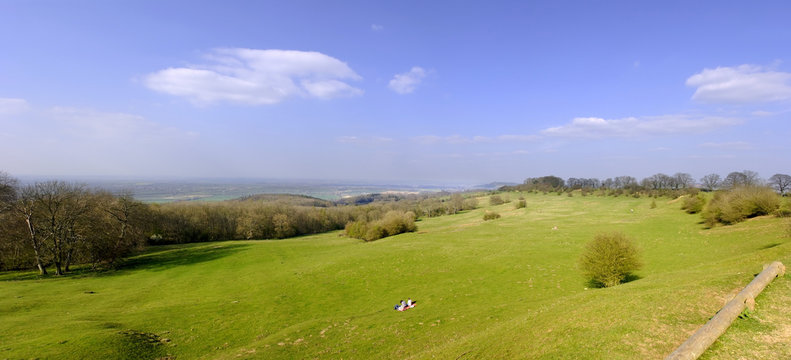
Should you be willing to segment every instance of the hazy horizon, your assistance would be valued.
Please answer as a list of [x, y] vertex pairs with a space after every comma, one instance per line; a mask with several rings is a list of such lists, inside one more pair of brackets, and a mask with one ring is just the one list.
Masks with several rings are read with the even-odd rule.
[[293, 2], [153, 2], [7, 1], [0, 3], [0, 168], [17, 177], [148, 179], [260, 179], [414, 183], [484, 184], [497, 181], [514, 182], [545, 175], [602, 179], [624, 175], [640, 179], [656, 173], [690, 173], [696, 180], [711, 172], [724, 176], [733, 171], [753, 170], [765, 179], [776, 173], [789, 173], [791, 84], [789, 5], [781, 0], [756, 3], [686, 2], [501, 2], [472, 4], [408, 1], [394, 3], [297, 1]]

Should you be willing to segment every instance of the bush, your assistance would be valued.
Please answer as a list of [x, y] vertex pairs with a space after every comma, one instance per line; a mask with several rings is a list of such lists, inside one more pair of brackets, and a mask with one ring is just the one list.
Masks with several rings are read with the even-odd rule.
[[705, 199], [702, 195], [698, 195], [694, 196], [690, 195], [684, 199], [682, 206], [682, 210], [685, 210], [687, 213], [692, 214], [698, 213], [702, 211], [705, 204]]
[[356, 221], [347, 223], [345, 230], [346, 235], [350, 237], [361, 239], [367, 242], [372, 241], [406, 232], [414, 232], [418, 228], [415, 224], [415, 215], [412, 211], [407, 212], [401, 211], [389, 211], [380, 219], [372, 222]]
[[716, 192], [714, 196], [706, 207], [703, 213], [704, 222], [710, 227], [718, 223], [725, 224], [733, 224], [749, 218], [764, 215], [773, 214], [780, 206], [780, 197], [771, 189], [767, 187], [740, 187], [727, 191]]
[[626, 237], [623, 233], [618, 232], [597, 234], [591, 242], [587, 244], [585, 249], [580, 259], [580, 266], [585, 276], [598, 286], [609, 287], [618, 285], [630, 276], [632, 272], [641, 268], [642, 264], [639, 258], [639, 253], [632, 240]]
[[775, 216], [780, 217], [791, 217], [791, 201], [785, 200], [775, 212]]
[[505, 202], [503, 199], [503, 198], [498, 195], [492, 195], [489, 199], [489, 201], [490, 205], [494, 206], [504, 204]]
[[484, 214], [483, 219], [485, 221], [496, 219], [501, 217], [499, 213], [488, 211], [487, 210]]
[[526, 206], [526, 200], [522, 199], [521, 199], [516, 203], [515, 208], [518, 209], [525, 208]]
[[657, 206], [655, 199], [654, 201], [653, 199], [650, 205], [650, 208], [653, 209], [655, 209]]

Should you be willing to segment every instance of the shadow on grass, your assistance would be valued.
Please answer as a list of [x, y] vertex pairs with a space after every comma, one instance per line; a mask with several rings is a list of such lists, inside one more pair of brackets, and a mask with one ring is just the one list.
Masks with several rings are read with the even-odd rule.
[[89, 265], [76, 266], [72, 271], [60, 276], [50, 274], [43, 276], [33, 271], [0, 273], [0, 281], [19, 281], [34, 280], [113, 276], [137, 270], [160, 271], [175, 267], [191, 265], [210, 261], [230, 256], [250, 246], [246, 244], [201, 243], [185, 245], [154, 247], [149, 248], [145, 253], [122, 260], [111, 268], [92, 269]]
[[250, 246], [243, 244], [223, 244], [204, 245], [198, 247], [176, 248], [171, 248], [158, 251], [156, 250], [134, 257], [125, 260], [114, 269], [106, 272], [119, 272], [142, 269], [146, 270], [159, 271], [178, 266], [191, 265], [210, 261], [225, 257], [236, 253]]
[[766, 245], [759, 248], [761, 250], [773, 248], [777, 246], [782, 245], [782, 243], [773, 243]]
[[[596, 280], [592, 279], [591, 279], [586, 282], [586, 286], [589, 288], [605, 288], [606, 286], [602, 283]], [[635, 274], [627, 274], [625, 278], [619, 284], [623, 284], [642, 279], [643, 278]]]

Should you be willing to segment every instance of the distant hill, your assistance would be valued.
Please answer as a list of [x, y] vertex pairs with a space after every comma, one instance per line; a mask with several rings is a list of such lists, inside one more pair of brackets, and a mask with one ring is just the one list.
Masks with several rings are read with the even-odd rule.
[[518, 185], [518, 183], [510, 182], [491, 182], [491, 183], [473, 186], [472, 189], [473, 189], [496, 190], [497, 189], [503, 186], [511, 186]]

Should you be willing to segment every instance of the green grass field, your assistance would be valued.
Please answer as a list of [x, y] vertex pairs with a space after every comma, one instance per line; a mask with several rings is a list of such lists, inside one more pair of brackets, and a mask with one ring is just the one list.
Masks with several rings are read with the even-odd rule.
[[[760, 217], [732, 226], [703, 229], [698, 215], [684, 214], [678, 201], [656, 198], [657, 208], [650, 209], [651, 198], [581, 196], [527, 194], [527, 208], [515, 210], [513, 203], [418, 222], [419, 231], [367, 243], [341, 236], [336, 232], [281, 241], [240, 241], [153, 248], [121, 270], [38, 279], [32, 273], [0, 273], [0, 358], [157, 358], [171, 356], [179, 359], [300, 358], [418, 359], [537, 358], [634, 359], [663, 358], [707, 320], [769, 262], [776, 260], [791, 264], [787, 219]], [[788, 279], [777, 279], [758, 300], [756, 312], [732, 327], [738, 336], [728, 334], [712, 348], [718, 358], [771, 354], [773, 358], [791, 357], [785, 343], [761, 347], [763, 336], [781, 340], [791, 333], [781, 302], [790, 303]], [[576, 266], [581, 249], [597, 232], [619, 230], [634, 238], [641, 249], [645, 265], [635, 281], [605, 289], [590, 289]], [[409, 297], [417, 301], [417, 307], [403, 313], [392, 310], [395, 303]], [[485, 209], [500, 212], [502, 218], [484, 222], [481, 217]]]

